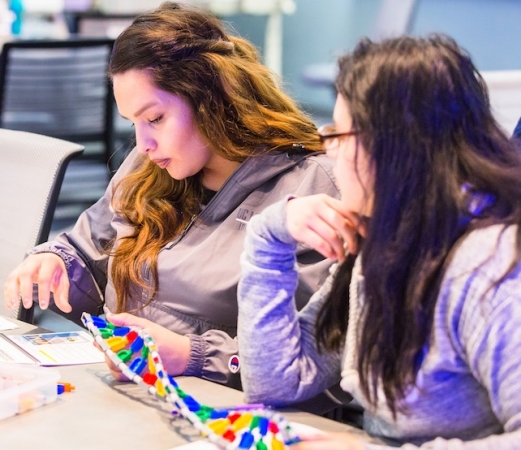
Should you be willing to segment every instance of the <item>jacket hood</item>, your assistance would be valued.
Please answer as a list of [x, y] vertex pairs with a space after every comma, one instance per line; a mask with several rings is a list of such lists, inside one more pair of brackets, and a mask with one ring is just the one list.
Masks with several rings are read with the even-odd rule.
[[307, 158], [318, 153], [301, 150], [292, 150], [286, 150], [274, 151], [248, 157], [237, 169], [217, 192], [201, 214], [200, 217], [209, 222], [221, 221], [243, 202], [248, 195], [278, 176], [294, 167]]

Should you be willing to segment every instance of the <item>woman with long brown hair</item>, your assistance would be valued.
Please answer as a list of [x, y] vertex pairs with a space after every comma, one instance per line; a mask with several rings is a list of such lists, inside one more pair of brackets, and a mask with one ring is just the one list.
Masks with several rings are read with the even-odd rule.
[[[341, 201], [324, 195], [292, 199], [271, 206], [250, 221], [242, 262], [243, 274], [239, 287], [239, 345], [243, 366], [243, 387], [249, 400], [283, 405], [308, 398], [337, 381], [364, 408], [364, 429], [404, 449], [518, 449], [521, 442], [521, 155], [492, 117], [485, 84], [466, 52], [448, 37], [437, 35], [426, 38], [401, 37], [376, 43], [363, 39], [352, 53], [340, 59], [333, 125], [320, 130], [325, 150], [335, 162], [334, 172], [341, 194]], [[295, 266], [296, 242], [306, 242], [327, 257], [340, 260], [329, 279], [298, 314], [293, 295], [298, 272]], [[362, 443], [352, 435], [322, 435], [296, 445], [294, 449], [386, 449], [391, 447]]]
[[[32, 285], [37, 282], [40, 307], [47, 308], [51, 292], [56, 307], [77, 321], [83, 311], [100, 314], [104, 305], [110, 313], [130, 312], [134, 314], [109, 315], [115, 322], [148, 327], [162, 349], [161, 335], [174, 349], [165, 357], [170, 374], [193, 375], [236, 386], [239, 379], [236, 336], [237, 316], [236, 291], [239, 275], [239, 256], [243, 248], [244, 230], [250, 217], [289, 194], [302, 195], [319, 192], [337, 195], [327, 157], [323, 154], [314, 124], [278, 86], [273, 76], [259, 61], [257, 53], [250, 43], [227, 32], [219, 20], [207, 13], [187, 6], [166, 2], [157, 9], [138, 15], [130, 26], [116, 39], [110, 61], [110, 75], [119, 112], [135, 124], [136, 146], [115, 175], [102, 199], [82, 214], [72, 231], [32, 250], [29, 257], [11, 274], [4, 289], [6, 301], [16, 307], [20, 292], [25, 307], [32, 304]], [[303, 273], [299, 286], [299, 298], [306, 299], [326, 276], [328, 262], [309, 247], [304, 246], [298, 251]]]

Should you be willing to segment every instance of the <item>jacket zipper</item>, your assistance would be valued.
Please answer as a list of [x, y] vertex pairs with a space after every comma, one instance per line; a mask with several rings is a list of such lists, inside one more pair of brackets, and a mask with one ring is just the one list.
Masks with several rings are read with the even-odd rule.
[[192, 215], [192, 216], [190, 221], [181, 232], [174, 241], [172, 241], [160, 251], [163, 251], [163, 249], [169, 249], [173, 247], [175, 245], [184, 237], [195, 222], [199, 215], [196, 214]]

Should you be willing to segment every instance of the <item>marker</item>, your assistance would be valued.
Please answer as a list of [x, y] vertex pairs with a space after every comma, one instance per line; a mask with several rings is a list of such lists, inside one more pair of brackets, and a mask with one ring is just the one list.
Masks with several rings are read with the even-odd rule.
[[57, 391], [58, 395], [62, 394], [64, 392], [71, 392], [75, 390], [75, 386], [70, 383], [66, 382], [59, 381], [57, 384]]
[[265, 405], [261, 403], [251, 403], [253, 404], [233, 405], [235, 406], [225, 407], [216, 407], [215, 409], [219, 411], [222, 410], [254, 410], [261, 409], [265, 408]]

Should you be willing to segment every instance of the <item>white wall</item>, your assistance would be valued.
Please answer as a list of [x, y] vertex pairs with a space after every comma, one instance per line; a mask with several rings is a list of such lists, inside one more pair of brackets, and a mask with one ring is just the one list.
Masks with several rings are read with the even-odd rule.
[[[297, 8], [294, 15], [284, 17], [283, 75], [288, 91], [311, 110], [327, 114], [332, 108], [334, 101], [331, 89], [314, 87], [304, 83], [302, 77], [305, 67], [310, 64], [333, 62], [339, 54], [352, 49], [359, 37], [370, 34], [382, 0], [296, 0]], [[480, 71], [521, 69], [521, 0], [418, 0], [411, 34], [425, 34], [431, 32], [444, 32], [455, 38], [471, 55]], [[239, 16], [227, 18], [239, 32], [262, 48], [262, 33], [264, 25], [262, 18]]]
[[521, 70], [510, 70], [506, 71], [480, 71], [488, 87], [492, 111], [496, 119], [508, 135], [511, 135], [521, 115]]

